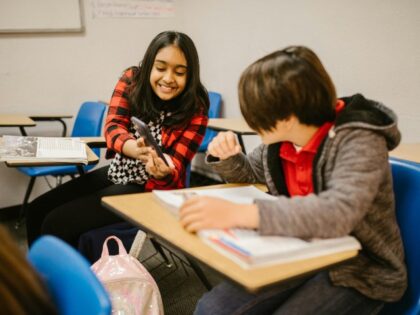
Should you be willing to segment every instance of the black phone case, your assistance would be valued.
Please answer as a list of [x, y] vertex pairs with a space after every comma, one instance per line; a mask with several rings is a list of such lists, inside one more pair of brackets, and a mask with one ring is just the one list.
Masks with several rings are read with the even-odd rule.
[[155, 151], [160, 158], [164, 161], [167, 166], [169, 166], [163, 154], [162, 150], [153, 137], [150, 132], [148, 127], [143, 121], [138, 118], [133, 116], [131, 119], [132, 122], [139, 133], [144, 139], [147, 146], [151, 146]]

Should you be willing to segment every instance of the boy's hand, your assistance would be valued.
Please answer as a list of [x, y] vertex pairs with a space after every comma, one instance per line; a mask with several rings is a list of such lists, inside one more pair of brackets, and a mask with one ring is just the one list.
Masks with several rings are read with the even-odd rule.
[[215, 157], [219, 158], [220, 160], [224, 160], [228, 158], [241, 152], [241, 147], [237, 138], [236, 134], [230, 131], [225, 132], [219, 132], [213, 139], [208, 146], [208, 153]]
[[195, 232], [202, 229], [221, 229], [238, 227], [249, 228], [257, 228], [259, 224], [259, 215], [257, 206], [255, 204], [249, 205], [237, 204], [220, 198], [201, 196], [193, 196], [184, 202], [179, 211], [180, 221], [181, 225], [189, 232]]
[[172, 160], [169, 155], [165, 154], [164, 153], [165, 158], [169, 165], [169, 166], [166, 165], [164, 161], [160, 158], [159, 158], [154, 150], [151, 150], [151, 152], [148, 160], [146, 163], [146, 171], [155, 178], [159, 179], [163, 178], [172, 173], [172, 172], [175, 167]]

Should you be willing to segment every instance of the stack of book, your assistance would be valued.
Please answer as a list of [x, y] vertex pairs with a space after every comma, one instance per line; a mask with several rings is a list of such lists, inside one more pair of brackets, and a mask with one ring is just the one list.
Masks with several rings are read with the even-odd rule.
[[[260, 236], [256, 230], [244, 229], [228, 229], [224, 230], [202, 230], [197, 233], [202, 240], [217, 251], [229, 258], [244, 268], [249, 268], [266, 265], [285, 263], [317, 257], [353, 250], [360, 250], [361, 246], [357, 239], [352, 236], [345, 236], [337, 238], [323, 239], [315, 239], [305, 240], [293, 237], [277, 236]], [[222, 198], [240, 204], [248, 204], [253, 203], [255, 199], [266, 199], [276, 203], [277, 197], [272, 196], [250, 185], [239, 187], [214, 189], [167, 191], [154, 190], [153, 194], [172, 214], [177, 215], [179, 208], [182, 204], [191, 194], [205, 196], [210, 196]]]
[[260, 236], [257, 231], [240, 229], [230, 229], [228, 230], [203, 230], [197, 233], [205, 242], [219, 252], [225, 255], [243, 267], [248, 268], [254, 266], [258, 266], [290, 262], [328, 255], [341, 252], [361, 249], [360, 244], [353, 236], [346, 236], [338, 238], [305, 240], [293, 237], [273, 236]]

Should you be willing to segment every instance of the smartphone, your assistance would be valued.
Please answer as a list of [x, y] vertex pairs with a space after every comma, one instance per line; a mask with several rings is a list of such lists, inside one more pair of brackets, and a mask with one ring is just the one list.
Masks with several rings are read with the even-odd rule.
[[168, 167], [169, 165], [164, 156], [162, 150], [153, 137], [150, 132], [148, 127], [146, 123], [143, 122], [143, 121], [136, 117], [132, 116], [131, 119], [132, 123], [133, 123], [135, 128], [143, 139], [144, 139], [146, 146], [149, 146], [153, 148], [157, 154], [164, 162]]

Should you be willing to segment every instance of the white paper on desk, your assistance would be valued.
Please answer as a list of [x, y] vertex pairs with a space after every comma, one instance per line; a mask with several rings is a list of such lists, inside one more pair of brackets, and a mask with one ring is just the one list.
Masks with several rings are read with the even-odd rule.
[[86, 158], [86, 152], [85, 143], [81, 142], [79, 138], [63, 138], [43, 137], [39, 137], [37, 144], [37, 152], [36, 156], [40, 158], [48, 158], [52, 157], [63, 158]]
[[185, 194], [192, 194], [202, 196], [216, 197], [240, 204], [252, 204], [255, 199], [261, 199], [276, 200], [276, 197], [270, 195], [251, 185], [246, 186], [211, 189], [189, 190], [174, 190], [170, 191], [158, 190], [153, 190], [154, 196], [170, 211], [177, 216], [178, 215], [178, 211], [185, 199]]

